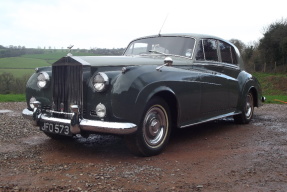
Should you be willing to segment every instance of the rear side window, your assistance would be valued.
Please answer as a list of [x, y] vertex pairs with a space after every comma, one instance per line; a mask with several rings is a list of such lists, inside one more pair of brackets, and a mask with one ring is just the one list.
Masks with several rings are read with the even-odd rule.
[[217, 41], [213, 39], [206, 39], [204, 41], [203, 39], [203, 44], [205, 56], [206, 61], [207, 60], [214, 61], [218, 61], [217, 46]]
[[196, 55], [196, 60], [205, 60], [214, 61], [218, 61], [217, 46], [217, 41], [213, 39], [204, 39], [199, 42], [199, 46]]
[[227, 43], [220, 41], [219, 40], [219, 45], [221, 56], [222, 62], [233, 64], [237, 64], [237, 61], [234, 48], [232, 46]]

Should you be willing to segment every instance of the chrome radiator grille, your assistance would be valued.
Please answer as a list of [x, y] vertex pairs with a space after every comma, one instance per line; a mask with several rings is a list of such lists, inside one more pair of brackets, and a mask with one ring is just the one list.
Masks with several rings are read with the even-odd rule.
[[70, 105], [78, 105], [80, 109], [80, 113], [82, 109], [83, 97], [83, 69], [82, 65], [56, 65], [52, 67], [52, 75], [53, 97], [53, 107], [55, 111], [56, 111], [70, 112]]

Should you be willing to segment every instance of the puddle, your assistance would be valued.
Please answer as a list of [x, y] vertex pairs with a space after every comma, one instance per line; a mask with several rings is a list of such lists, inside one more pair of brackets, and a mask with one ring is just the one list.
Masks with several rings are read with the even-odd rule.
[[14, 112], [11, 110], [7, 110], [3, 109], [5, 110], [0, 110], [0, 114], [10, 113]]

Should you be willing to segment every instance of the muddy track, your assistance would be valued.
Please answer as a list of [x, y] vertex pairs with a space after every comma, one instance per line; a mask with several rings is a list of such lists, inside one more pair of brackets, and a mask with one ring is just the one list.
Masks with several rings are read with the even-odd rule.
[[[146, 158], [136, 157], [130, 154], [122, 138], [117, 136], [101, 135], [93, 135], [88, 138], [76, 137], [72, 140], [62, 141], [51, 140], [21, 117], [21, 110], [25, 107], [25, 103], [0, 103], [0, 187], [0, 191], [111, 191], [115, 192], [138, 191], [236, 191], [287, 191], [287, 105], [265, 105], [261, 108], [255, 110], [254, 120], [249, 125], [236, 125], [230, 118], [180, 130], [174, 133], [166, 150], [158, 156]], [[3, 112], [1, 110], [12, 110]]]

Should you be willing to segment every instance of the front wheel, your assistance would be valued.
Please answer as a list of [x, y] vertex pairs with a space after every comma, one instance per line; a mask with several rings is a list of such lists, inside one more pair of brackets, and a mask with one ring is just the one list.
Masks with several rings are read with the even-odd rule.
[[168, 106], [165, 101], [160, 98], [156, 97], [151, 100], [147, 105], [143, 118], [136, 134], [128, 135], [125, 137], [127, 145], [131, 152], [137, 155], [142, 156], [151, 156], [156, 155], [162, 152], [168, 142], [171, 130], [170, 115]]
[[251, 92], [249, 92], [246, 96], [242, 109], [242, 113], [234, 116], [234, 119], [236, 123], [241, 124], [246, 124], [250, 122], [253, 116], [254, 110], [254, 101], [253, 96]]

